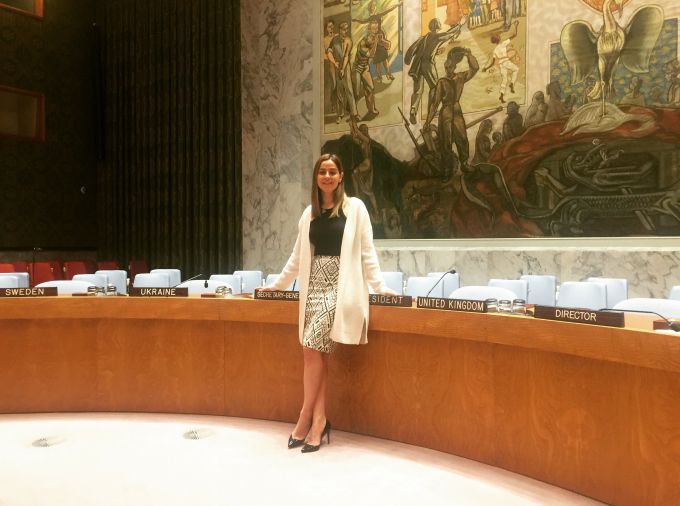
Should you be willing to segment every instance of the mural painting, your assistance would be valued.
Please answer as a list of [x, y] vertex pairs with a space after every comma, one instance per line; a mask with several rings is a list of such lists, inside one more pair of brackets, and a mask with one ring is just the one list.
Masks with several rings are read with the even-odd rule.
[[[680, 235], [680, 63], [678, 59], [678, 9], [672, 17], [666, 13], [673, 1], [571, 0], [588, 20], [575, 16], [561, 21], [557, 35], [532, 51], [545, 57], [543, 85], [529, 87], [526, 40], [531, 27], [532, 1], [504, 0], [495, 1], [421, 0], [419, 4], [421, 33], [405, 45], [402, 78], [413, 82], [396, 108], [402, 125], [382, 131], [369, 115], [347, 120], [349, 133], [326, 141], [322, 149], [339, 154], [348, 173], [347, 191], [363, 199], [372, 217], [376, 238], [584, 237]], [[396, 142], [412, 144], [412, 157], [394, 156], [390, 152], [405, 152]]]

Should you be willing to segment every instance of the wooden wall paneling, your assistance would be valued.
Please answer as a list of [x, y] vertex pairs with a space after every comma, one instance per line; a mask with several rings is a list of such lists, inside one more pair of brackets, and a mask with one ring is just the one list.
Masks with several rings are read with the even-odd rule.
[[303, 398], [302, 380], [303, 362], [302, 352], [298, 339], [297, 326], [281, 324], [232, 322], [224, 322], [224, 414], [230, 416], [248, 417], [292, 422], [297, 419]]
[[494, 346], [494, 363], [496, 402], [496, 465], [572, 490], [613, 503], [620, 504], [618, 490], [623, 477], [618, 472], [619, 464], [624, 456], [621, 445], [627, 413], [622, 409], [627, 403], [631, 384], [625, 366], [558, 354], [551, 354], [502, 346]]
[[0, 413], [48, 412], [52, 411], [67, 412], [90, 411], [96, 410], [96, 403], [89, 391], [96, 380], [97, 351], [96, 346], [97, 320], [84, 321], [72, 320], [2, 320], [0, 327], [0, 385]]
[[221, 322], [209, 321], [160, 320], [103, 320], [97, 338], [98, 373], [97, 398], [103, 409], [113, 411], [189, 413], [216, 415], [223, 413], [224, 366], [223, 327]]

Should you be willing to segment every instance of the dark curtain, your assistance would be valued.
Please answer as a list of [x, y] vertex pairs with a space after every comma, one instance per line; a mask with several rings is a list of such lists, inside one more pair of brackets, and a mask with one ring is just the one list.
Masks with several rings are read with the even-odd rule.
[[241, 221], [240, 20], [238, 2], [234, 8], [231, 1], [213, 0], [103, 0], [98, 3], [97, 15], [101, 33], [101, 60], [104, 152], [99, 168], [99, 202], [100, 258], [112, 258], [124, 263], [130, 259], [147, 259], [150, 268], [175, 267], [182, 269], [184, 279], [198, 273], [230, 272], [241, 266], [242, 230]]

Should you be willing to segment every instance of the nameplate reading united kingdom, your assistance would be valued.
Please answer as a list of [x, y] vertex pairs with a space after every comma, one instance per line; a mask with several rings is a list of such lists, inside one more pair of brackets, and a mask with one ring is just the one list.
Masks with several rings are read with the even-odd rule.
[[146, 287], [142, 288], [132, 288], [129, 296], [142, 297], [188, 297], [188, 287], [176, 287], [172, 288], [160, 287]]
[[487, 306], [485, 301], [460, 299], [455, 299], [428, 297], [417, 297], [417, 307], [420, 308], [456, 311], [483, 313], [487, 313]]
[[254, 293], [254, 299], [270, 300], [299, 301], [299, 291], [292, 291], [282, 290], [268, 291], [256, 290]]
[[620, 312], [597, 311], [585, 309], [556, 307], [550, 306], [541, 306], [537, 305], [534, 309], [534, 318], [562, 321], [576, 323], [615, 327], [625, 327], [625, 322], [624, 313]]
[[58, 291], [56, 287], [46, 287], [44, 288], [6, 288], [0, 289], [0, 297], [29, 297], [52, 296], [58, 296]]
[[376, 294], [369, 294], [369, 304], [372, 305], [386, 306], [407, 307], [412, 307], [412, 296], [403, 296], [401, 295], [395, 296]]

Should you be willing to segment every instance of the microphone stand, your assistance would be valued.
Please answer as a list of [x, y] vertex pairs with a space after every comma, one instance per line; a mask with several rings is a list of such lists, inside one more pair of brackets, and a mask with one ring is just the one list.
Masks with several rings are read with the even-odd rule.
[[443, 273], [441, 277], [439, 279], [432, 287], [427, 293], [425, 297], [429, 297], [430, 294], [434, 289], [443, 279], [447, 274], [456, 274], [457, 271], [455, 269], [451, 269], [448, 271]]
[[30, 277], [29, 286], [34, 286], [35, 284], [34, 274], [35, 272], [35, 266], [36, 252], [41, 251], [42, 251], [42, 248], [38, 247], [33, 247], [32, 254], [32, 260], [30, 270]]
[[610, 312], [619, 312], [624, 313], [628, 312], [632, 313], [647, 314], [655, 315], [665, 321], [670, 329], [676, 332], [680, 332], [680, 322], [673, 321], [658, 313], [653, 311], [646, 310], [624, 309], [602, 308], [597, 311]]

